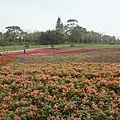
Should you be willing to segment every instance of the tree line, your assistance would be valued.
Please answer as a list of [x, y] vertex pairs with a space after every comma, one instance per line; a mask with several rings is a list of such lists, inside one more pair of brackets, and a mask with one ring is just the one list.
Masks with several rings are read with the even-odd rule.
[[49, 45], [52, 47], [53, 47], [58, 44], [68, 44], [72, 45], [77, 44], [93, 44], [91, 43], [100, 44], [120, 44], [120, 39], [116, 38], [115, 36], [105, 35], [102, 34], [97, 32], [91, 31], [87, 31], [87, 29], [83, 27], [81, 27], [76, 19], [71, 19], [67, 20], [67, 23], [65, 24], [62, 23], [60, 18], [58, 18], [56, 24], [55, 29], [51, 30], [46, 30], [44, 33], [43, 31], [27, 32], [23, 30], [18, 26], [8, 26], [4, 29], [6, 29], [6, 33], [0, 32], [0, 46], [4, 46], [3, 47], [7, 45], [13, 45], [15, 49], [16, 47], [16, 45], [20, 45], [22, 44], [23, 46], [28, 45], [34, 45], [32, 44], [39, 45]]

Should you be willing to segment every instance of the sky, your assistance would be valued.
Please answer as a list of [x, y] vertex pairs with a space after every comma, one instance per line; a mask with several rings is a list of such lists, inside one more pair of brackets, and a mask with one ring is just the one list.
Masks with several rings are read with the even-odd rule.
[[40, 31], [45, 31], [51, 29], [55, 29], [56, 24], [58, 17], [60, 17], [63, 24], [66, 24], [68, 19], [76, 19], [79, 23], [80, 26], [85, 28], [89, 31], [94, 30], [92, 31], [98, 32], [102, 34], [120, 37], [120, 0], [0, 0], [0, 30], [1, 32], [5, 32], [5, 27], [10, 26], [18, 26], [25, 31], [29, 32]]

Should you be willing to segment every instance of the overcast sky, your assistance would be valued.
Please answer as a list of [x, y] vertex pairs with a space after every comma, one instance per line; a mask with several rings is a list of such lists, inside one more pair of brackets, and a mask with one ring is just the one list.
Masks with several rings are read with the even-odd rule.
[[50, 29], [55, 29], [56, 22], [58, 17], [60, 17], [63, 24], [66, 24], [67, 19], [75, 19], [79, 21], [79, 25], [86, 28], [88, 31], [92, 30], [96, 32], [100, 32], [100, 33], [118, 37], [120, 36], [120, 0], [0, 0], [0, 31], [4, 32], [5, 31], [5, 27], [9, 26], [16, 25], [27, 31], [28, 29], [30, 32], [34, 32], [35, 30], [44, 31]]

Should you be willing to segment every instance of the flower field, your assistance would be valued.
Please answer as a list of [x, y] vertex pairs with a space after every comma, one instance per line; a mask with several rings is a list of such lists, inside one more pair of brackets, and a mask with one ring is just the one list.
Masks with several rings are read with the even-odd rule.
[[33, 64], [22, 64], [24, 63], [16, 64], [8, 64], [1, 67], [0, 76], [0, 80], [2, 80], [0, 87], [1, 94], [0, 95], [0, 116], [2, 120], [7, 120], [5, 119], [14, 120], [26, 120], [24, 119], [31, 120], [113, 120], [120, 120], [120, 64], [116, 63], [89, 63], [85, 62], [83, 63], [71, 62], [66, 63], [54, 64], [51, 63]]
[[120, 57], [120, 49], [118, 48], [109, 49], [103, 48], [105, 49], [87, 49], [75, 50], [59, 49], [55, 49], [35, 50], [29, 51], [25, 54], [22, 52], [11, 52], [5, 53], [0, 56], [0, 120], [120, 120]]

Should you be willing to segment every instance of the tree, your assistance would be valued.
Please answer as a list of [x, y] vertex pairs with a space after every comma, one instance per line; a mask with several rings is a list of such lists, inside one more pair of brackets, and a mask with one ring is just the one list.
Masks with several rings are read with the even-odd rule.
[[40, 37], [41, 43], [41, 44], [45, 45], [49, 45], [53, 48], [55, 45], [59, 44], [64, 43], [64, 36], [61, 32], [54, 30], [49, 30], [45, 32], [42, 32]]
[[93, 31], [87, 31], [84, 35], [83, 33], [81, 37], [82, 39], [82, 43], [101, 43], [101, 34]]
[[86, 33], [87, 30], [85, 30], [87, 29], [80, 26], [79, 25], [77, 20], [75, 19], [70, 19], [68, 20], [67, 21], [67, 25], [64, 26], [65, 34], [69, 35], [68, 36], [68, 42], [69, 42], [73, 43], [71, 44], [81, 42], [82, 38], [81, 39], [82, 34]]
[[22, 45], [25, 46], [26, 39], [28, 38], [28, 33], [24, 31], [21, 31], [20, 38], [20, 43], [24, 44]]
[[3, 50], [5, 50], [4, 45], [5, 47], [6, 43], [5, 34], [1, 32], [0, 33], [0, 46], [2, 46], [3, 48]]
[[81, 41], [82, 37], [81, 39], [82, 34], [85, 34], [86, 33], [86, 29], [81, 27], [81, 26], [78, 25], [76, 26], [71, 30], [71, 34], [68, 36], [69, 42], [76, 43], [81, 42]]
[[62, 23], [60, 18], [58, 17], [56, 24], [56, 29], [57, 31], [61, 31], [62, 33], [63, 29], [63, 23]]
[[14, 45], [14, 49], [15, 49], [15, 45], [17, 37], [18, 38], [20, 38], [21, 32], [22, 31], [19, 26], [10, 26], [6, 27], [7, 31], [6, 31], [8, 34], [9, 39], [12, 41], [13, 41]]
[[102, 43], [111, 44], [115, 44], [116, 40], [115, 36], [105, 35], [103, 35], [102, 38]]
[[39, 39], [41, 35], [41, 32], [37, 31], [36, 31], [31, 35], [33, 36], [33, 40], [35, 44], [39, 45], [40, 43]]
[[67, 25], [64, 26], [64, 29], [67, 34], [70, 35], [73, 29], [77, 26], [78, 26], [78, 23], [77, 25], [78, 21], [74, 19], [70, 19], [68, 20], [67, 21]]
[[102, 43], [108, 43], [110, 39], [110, 36], [106, 35], [103, 35], [102, 38]]

